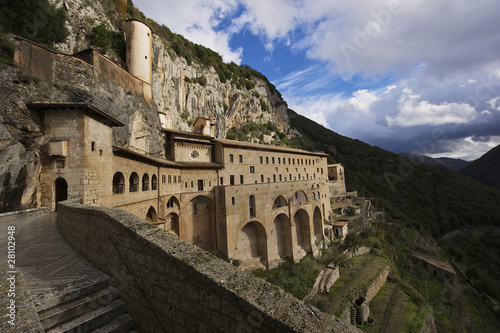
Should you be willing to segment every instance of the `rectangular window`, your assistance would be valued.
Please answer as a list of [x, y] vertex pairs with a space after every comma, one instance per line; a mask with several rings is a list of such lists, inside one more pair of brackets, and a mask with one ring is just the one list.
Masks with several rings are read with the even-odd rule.
[[292, 159], [288, 158], [288, 164], [291, 164], [291, 160]]
[[99, 151], [99, 155], [102, 156], [103, 155], [103, 151], [101, 148]]
[[273, 175], [273, 182], [276, 182], [276, 175]]
[[56, 167], [57, 169], [61, 169], [65, 168], [65, 160], [63, 159], [59, 159], [61, 160], [56, 160]]
[[264, 157], [260, 156], [260, 164], [264, 163], [263, 162], [263, 158]]
[[241, 155], [239, 155], [239, 163], [243, 163], [243, 156]]
[[287, 180], [287, 177], [284, 177], [284, 182], [288, 181]]
[[229, 162], [232, 163], [233, 163], [233, 156], [231, 153], [229, 156]]
[[194, 186], [194, 182], [192, 180], [191, 182], [191, 188], [195, 187]]
[[250, 173], [255, 173], [255, 171], [254, 166], [250, 166]]
[[270, 183], [270, 178], [267, 178], [267, 183]]
[[266, 164], [269, 164], [269, 159], [270, 158], [266, 157]]
[[282, 175], [280, 173], [279, 178], [280, 183], [282, 180]]
[[91, 143], [91, 151], [95, 151], [96, 145], [96, 144], [93, 140]]
[[169, 184], [172, 183], [172, 176], [170, 175], [168, 175], [168, 182]]
[[261, 182], [264, 182], [264, 175], [261, 175]]
[[230, 175], [230, 185], [234, 185], [235, 184], [234, 175]]
[[176, 183], [177, 183], [177, 177], [175, 174], [173, 177], [173, 182]]
[[178, 182], [181, 183], [181, 175], [178, 175]]
[[231, 198], [232, 204], [233, 205], [235, 205], [235, 197], [233, 197]]
[[165, 184], [166, 182], [166, 176], [164, 175], [162, 175], [162, 184]]
[[240, 175], [240, 184], [244, 184], [244, 176], [242, 175]]
[[220, 185], [223, 185], [224, 184], [223, 179], [223, 177], [220, 177]]
[[278, 158], [278, 164], [281, 164], [281, 158]]
[[275, 159], [276, 158], [272, 157], [272, 164], [275, 164]]
[[203, 191], [203, 186], [204, 188], [203, 184], [203, 180], [198, 180], [198, 189], [199, 191]]

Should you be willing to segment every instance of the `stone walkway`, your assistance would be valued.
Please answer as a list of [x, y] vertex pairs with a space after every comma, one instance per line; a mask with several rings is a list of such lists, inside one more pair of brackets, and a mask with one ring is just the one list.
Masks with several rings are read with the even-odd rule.
[[[108, 283], [109, 278], [99, 271], [69, 247], [57, 227], [56, 221], [57, 213], [43, 215], [23, 217], [7, 222], [0, 222], [0, 264], [1, 270], [0, 291], [1, 317], [0, 332], [10, 332], [41, 331], [34, 321], [38, 319], [36, 313], [47, 308], [65, 301], [64, 297], [70, 293], [74, 293], [96, 283]], [[8, 226], [15, 226], [15, 244], [16, 297], [16, 326], [7, 325], [9, 319], [6, 307], [13, 298], [8, 296], [10, 283], [8, 279], [11, 269], [7, 266], [8, 238]]]

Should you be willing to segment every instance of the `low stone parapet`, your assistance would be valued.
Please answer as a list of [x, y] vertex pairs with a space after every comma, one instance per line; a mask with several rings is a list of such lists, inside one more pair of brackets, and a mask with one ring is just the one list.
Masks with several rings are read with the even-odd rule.
[[211, 331], [242, 332], [360, 332], [357, 328], [302, 302], [281, 289], [266, 282], [193, 245], [187, 243], [172, 235], [121, 209], [86, 206], [73, 202], [64, 202], [59, 204], [58, 226], [69, 244], [100, 270], [111, 276], [113, 285], [119, 290], [120, 297], [127, 304], [127, 310], [135, 319], [137, 331], [152, 332], [170, 331], [181, 332], [207, 332]]

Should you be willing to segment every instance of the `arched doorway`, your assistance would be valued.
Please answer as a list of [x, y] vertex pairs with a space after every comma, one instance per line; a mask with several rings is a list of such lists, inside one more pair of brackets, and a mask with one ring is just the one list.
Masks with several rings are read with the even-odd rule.
[[243, 227], [238, 236], [237, 244], [234, 258], [244, 263], [250, 263], [255, 260], [258, 260], [267, 267], [267, 240], [265, 228], [258, 221], [254, 221], [248, 223]]
[[179, 217], [178, 215], [174, 213], [171, 213], [167, 215], [166, 220], [166, 230], [179, 237]]
[[214, 236], [215, 230], [213, 219], [213, 210], [211, 200], [204, 196], [198, 196], [191, 200], [192, 231], [191, 243], [205, 250], [212, 250], [214, 242], [211, 240]]
[[307, 253], [312, 252], [311, 241], [309, 222], [309, 215], [304, 209], [300, 209], [295, 213], [294, 218], [295, 227], [297, 240], [297, 245], [301, 248]]
[[62, 201], [67, 200], [68, 187], [67, 183], [65, 179], [61, 177], [58, 177], [55, 181], [55, 211], [57, 211], [57, 203]]
[[293, 259], [293, 250], [291, 228], [291, 224], [289, 219], [287, 215], [283, 214], [280, 214], [275, 218], [274, 223], [276, 234], [277, 253], [280, 258], [286, 256]]
[[317, 239], [323, 239], [322, 220], [322, 215], [321, 211], [319, 207], [316, 207], [314, 211], [313, 219], [314, 231], [314, 235], [316, 238]]
[[148, 211], [146, 217], [146, 221], [153, 223], [157, 222], [157, 214], [155, 208], [151, 206]]

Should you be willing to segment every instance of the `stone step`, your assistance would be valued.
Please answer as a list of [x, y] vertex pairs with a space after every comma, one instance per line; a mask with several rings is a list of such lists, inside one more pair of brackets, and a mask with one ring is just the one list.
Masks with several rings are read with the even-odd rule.
[[130, 315], [126, 313], [114, 319], [105, 325], [91, 331], [90, 333], [126, 333], [131, 331], [134, 327], [134, 319]]
[[33, 298], [37, 312], [40, 313], [53, 307], [59, 304], [65, 303], [88, 295], [92, 293], [110, 286], [110, 279], [107, 275], [101, 274], [93, 276], [88, 276], [77, 281], [67, 284], [62, 288], [53, 288], [49, 289], [45, 287], [37, 288], [37, 285], [30, 284], [29, 287], [32, 291]]
[[73, 333], [88, 332], [125, 313], [125, 303], [119, 299], [114, 301], [110, 304], [82, 315], [78, 317], [45, 331], [47, 333]]
[[40, 321], [44, 330], [50, 328], [79, 316], [87, 312], [89, 312], [98, 308], [109, 304], [118, 297], [118, 292], [115, 287], [110, 286], [110, 287], [96, 291], [90, 294], [80, 298], [61, 304], [40, 312], [39, 315]]

